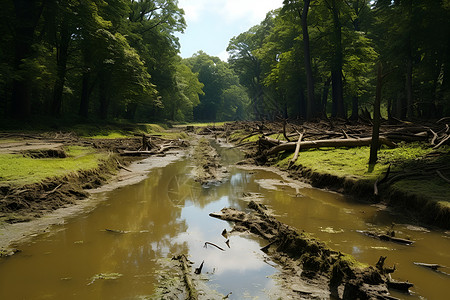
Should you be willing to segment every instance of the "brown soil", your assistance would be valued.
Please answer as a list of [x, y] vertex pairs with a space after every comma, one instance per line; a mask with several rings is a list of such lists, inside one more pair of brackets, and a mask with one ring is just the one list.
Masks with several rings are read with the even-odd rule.
[[290, 298], [313, 299], [327, 299], [331, 297], [338, 299], [395, 299], [389, 295], [388, 286], [392, 281], [388, 275], [392, 270], [385, 269], [382, 263], [374, 267], [366, 267], [357, 263], [353, 258], [328, 248], [325, 244], [306, 235], [298, 232], [293, 228], [276, 220], [268, 211], [265, 206], [251, 200], [249, 206], [254, 212], [247, 213], [230, 208], [225, 208], [219, 213], [211, 213], [210, 216], [235, 223], [233, 230], [235, 232], [249, 231], [267, 240], [269, 244], [262, 248], [272, 260], [278, 263], [282, 268], [281, 273], [277, 276], [284, 289], [285, 296]]
[[216, 182], [220, 182], [224, 177], [227, 171], [220, 163], [220, 156], [217, 152], [211, 145], [209, 141], [205, 138], [198, 138], [197, 143], [192, 150], [192, 155], [194, 163], [194, 168], [193, 173], [196, 181], [200, 182], [203, 185], [212, 184]]

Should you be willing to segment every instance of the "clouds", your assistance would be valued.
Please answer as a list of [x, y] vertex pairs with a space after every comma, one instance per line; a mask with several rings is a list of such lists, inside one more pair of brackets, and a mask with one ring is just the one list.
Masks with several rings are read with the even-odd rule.
[[188, 57], [199, 50], [202, 50], [211, 55], [219, 57], [225, 61], [228, 55], [225, 50], [230, 39], [249, 29], [251, 27], [260, 23], [269, 11], [278, 8], [282, 6], [283, 0], [179, 0], [178, 6], [184, 9], [187, 28], [184, 35], [178, 35], [180, 39], [182, 57]]
[[202, 15], [212, 14], [229, 23], [238, 20], [243, 20], [248, 23], [258, 23], [262, 21], [268, 11], [278, 8], [282, 6], [282, 0], [205, 0], [179, 0], [179, 7], [182, 7], [185, 11], [185, 17], [188, 23], [193, 22], [198, 22]]

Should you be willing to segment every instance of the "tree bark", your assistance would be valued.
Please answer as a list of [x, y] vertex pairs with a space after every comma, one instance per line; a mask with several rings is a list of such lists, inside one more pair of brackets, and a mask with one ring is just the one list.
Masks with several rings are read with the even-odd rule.
[[301, 21], [303, 37], [304, 51], [304, 58], [306, 75], [307, 87], [307, 102], [306, 119], [309, 120], [312, 118], [315, 111], [314, 90], [314, 84], [313, 73], [311, 64], [310, 43], [308, 28], [307, 18], [310, 4], [310, 0], [304, 0], [304, 4], [303, 9], [301, 16]]
[[377, 161], [377, 154], [379, 146], [379, 137], [380, 121], [381, 123], [380, 116], [381, 96], [383, 75], [382, 74], [382, 65], [380, 62], [378, 66], [376, 92], [374, 106], [373, 126], [372, 133], [372, 139], [371, 143], [370, 152], [369, 164], [375, 164]]
[[331, 75], [332, 79], [332, 96], [334, 112], [333, 116], [336, 117], [346, 118], [345, 108], [344, 107], [343, 92], [342, 69], [343, 61], [342, 38], [342, 25], [339, 16], [339, 9], [336, 3], [336, 0], [332, 0], [331, 8], [332, 12], [334, 28], [334, 55], [332, 65]]
[[14, 66], [15, 76], [12, 85], [12, 93], [11, 98], [12, 102], [11, 110], [13, 117], [28, 117], [31, 113], [31, 90], [32, 92], [30, 73], [23, 69], [23, 60], [30, 57], [33, 52], [32, 46], [34, 41], [34, 35], [37, 24], [42, 12], [43, 6], [36, 0], [14, 0], [14, 9], [16, 21], [14, 25]]
[[89, 105], [89, 101], [90, 91], [89, 87], [90, 81], [90, 72], [91, 71], [87, 70], [83, 72], [82, 81], [82, 88], [80, 106], [79, 115], [82, 117], [86, 118], [88, 117]]
[[63, 90], [65, 82], [65, 78], [67, 71], [68, 52], [70, 40], [70, 34], [69, 32], [67, 16], [63, 16], [61, 27], [60, 36], [60, 43], [58, 48], [57, 46], [57, 78], [54, 86], [53, 95], [53, 100], [52, 105], [51, 112], [53, 116], [58, 116], [61, 114]]

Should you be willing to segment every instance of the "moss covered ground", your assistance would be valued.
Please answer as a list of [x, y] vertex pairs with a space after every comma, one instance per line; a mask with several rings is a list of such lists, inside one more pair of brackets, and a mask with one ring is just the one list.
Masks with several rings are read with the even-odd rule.
[[[450, 184], [440, 177], [432, 168], [447, 170], [441, 172], [448, 176], [450, 168], [450, 147], [446, 146], [434, 151], [429, 145], [421, 143], [403, 144], [396, 148], [383, 148], [379, 150], [378, 161], [375, 165], [368, 165], [370, 147], [346, 148], [325, 148], [302, 151], [295, 165], [304, 167], [320, 174], [329, 174], [334, 176], [357, 180], [365, 180], [373, 183], [384, 176], [389, 166], [391, 166], [390, 177], [399, 176], [403, 174], [414, 174], [392, 182], [392, 188], [407, 194], [414, 195], [436, 201], [450, 207]], [[294, 154], [290, 153], [280, 155], [275, 163], [278, 167], [286, 168]]]
[[28, 184], [36, 183], [48, 178], [63, 176], [70, 173], [81, 170], [88, 170], [97, 168], [102, 160], [108, 154], [100, 153], [91, 147], [73, 146], [69, 146], [64, 149], [67, 156], [66, 158], [35, 158], [21, 154], [0, 154], [0, 184], [11, 184], [16, 186]]

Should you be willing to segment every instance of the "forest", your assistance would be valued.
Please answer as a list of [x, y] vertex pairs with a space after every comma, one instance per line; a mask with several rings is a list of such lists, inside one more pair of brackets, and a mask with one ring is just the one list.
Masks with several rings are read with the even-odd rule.
[[450, 0], [419, 1], [400, 0], [285, 0], [282, 7], [267, 14], [265, 20], [230, 40], [227, 50], [230, 56], [226, 63], [201, 51], [186, 59], [180, 58], [177, 34], [185, 30], [184, 12], [175, 0], [16, 0], [4, 2], [0, 14], [0, 114], [3, 119], [19, 119], [42, 118], [88, 120], [116, 120], [176, 122], [241, 120], [310, 119], [333, 117], [356, 120], [361, 117], [370, 117], [379, 86], [382, 116], [391, 119], [438, 119], [450, 115]]

